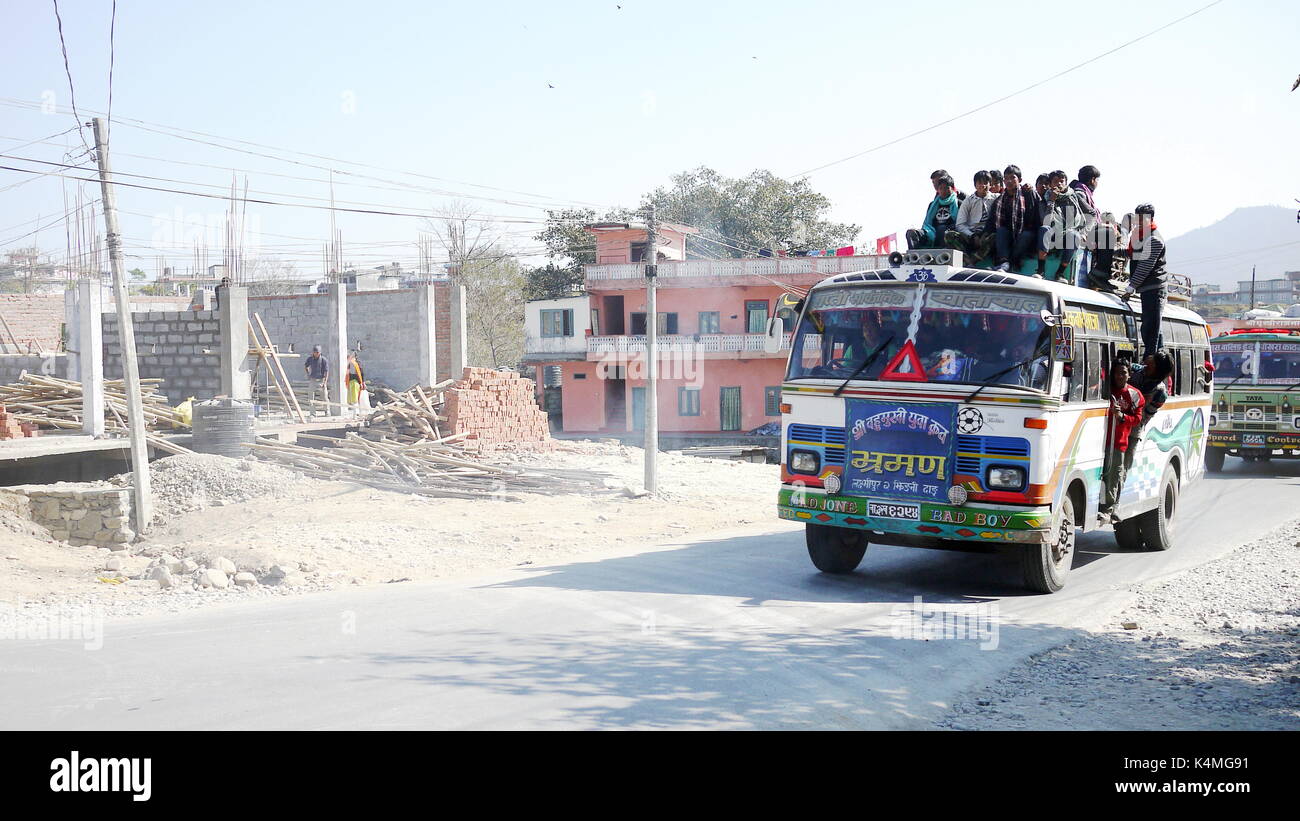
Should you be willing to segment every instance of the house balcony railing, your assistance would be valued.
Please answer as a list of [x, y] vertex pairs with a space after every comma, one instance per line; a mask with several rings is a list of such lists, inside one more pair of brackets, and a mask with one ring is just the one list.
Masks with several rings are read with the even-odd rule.
[[[767, 354], [764, 348], [765, 334], [718, 334], [680, 335], [659, 335], [656, 340], [656, 349], [661, 353], [748, 353], [772, 356], [784, 356], [790, 347], [790, 335], [786, 334], [782, 342], [781, 354]], [[648, 339], [642, 335], [621, 335], [617, 336], [593, 336], [587, 338], [587, 354], [645, 354]]]
[[[658, 264], [658, 278], [662, 280], [700, 278], [704, 279], [752, 276], [774, 277], [817, 274], [825, 276], [854, 271], [883, 269], [889, 267], [886, 255], [862, 255], [831, 257], [767, 257], [740, 259], [666, 261]], [[644, 263], [621, 263], [616, 264], [594, 264], [584, 267], [587, 281], [644, 279]]]

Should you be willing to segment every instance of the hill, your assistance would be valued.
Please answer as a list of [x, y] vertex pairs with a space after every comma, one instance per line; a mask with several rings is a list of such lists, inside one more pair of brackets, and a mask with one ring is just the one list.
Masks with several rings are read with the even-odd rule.
[[1170, 271], [1189, 275], [1195, 283], [1213, 283], [1233, 290], [1237, 281], [1250, 279], [1252, 264], [1257, 266], [1259, 279], [1277, 278], [1285, 271], [1300, 270], [1300, 226], [1295, 209], [1278, 206], [1254, 206], [1239, 208], [1217, 222], [1168, 239], [1167, 263]]

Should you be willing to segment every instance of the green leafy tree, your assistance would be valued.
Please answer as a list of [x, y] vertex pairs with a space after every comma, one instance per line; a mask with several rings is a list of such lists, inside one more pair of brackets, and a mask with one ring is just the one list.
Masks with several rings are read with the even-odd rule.
[[860, 232], [860, 226], [829, 221], [824, 218], [831, 205], [830, 200], [813, 189], [807, 179], [789, 181], [764, 170], [756, 170], [741, 178], [727, 178], [706, 166], [672, 176], [670, 186], [657, 188], [642, 199], [647, 203], [654, 203], [658, 219], [689, 225], [701, 229], [699, 234], [687, 236], [687, 256], [712, 258], [752, 256], [763, 248], [788, 251], [833, 248], [852, 243]]
[[141, 269], [135, 268], [128, 271], [128, 273], [133, 281], [139, 282], [144, 281], [147, 277], [146, 273]]

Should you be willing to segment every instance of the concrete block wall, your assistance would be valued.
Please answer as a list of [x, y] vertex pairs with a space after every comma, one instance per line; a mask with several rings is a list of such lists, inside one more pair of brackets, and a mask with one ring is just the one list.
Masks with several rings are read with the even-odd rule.
[[[216, 396], [221, 390], [219, 348], [221, 336], [220, 325], [215, 312], [210, 311], [157, 311], [132, 313], [140, 378], [164, 378], [160, 389], [172, 404], [177, 404], [192, 396], [201, 401]], [[103, 314], [104, 379], [122, 379], [124, 372], [116, 314]]]
[[347, 298], [348, 348], [358, 352], [358, 357], [368, 380], [379, 380], [399, 391], [428, 382], [428, 376], [420, 373], [417, 347], [420, 322], [417, 301], [418, 289], [394, 290], [350, 293]]
[[[418, 289], [394, 289], [390, 290], [349, 292], [346, 297], [348, 349], [357, 350], [367, 379], [381, 382], [399, 390], [430, 381], [419, 370], [418, 339], [422, 332], [419, 302], [422, 292]], [[297, 352], [303, 357], [284, 361], [292, 382], [305, 381], [302, 361], [315, 345], [327, 346], [329, 335], [329, 298], [326, 293], [252, 297], [248, 299], [250, 319], [255, 311], [261, 318], [279, 352]], [[435, 284], [435, 322], [438, 382], [451, 377], [451, 326], [449, 286]], [[339, 367], [344, 363], [330, 363]]]
[[20, 375], [24, 370], [30, 373], [67, 379], [67, 355], [60, 353], [50, 353], [45, 355], [7, 354], [0, 354], [0, 384], [10, 384], [18, 381]]

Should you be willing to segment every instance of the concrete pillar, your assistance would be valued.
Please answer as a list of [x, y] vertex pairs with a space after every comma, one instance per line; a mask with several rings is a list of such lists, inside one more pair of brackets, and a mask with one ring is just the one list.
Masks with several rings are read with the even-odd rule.
[[64, 291], [64, 326], [66, 330], [66, 338], [65, 357], [66, 367], [65, 378], [74, 381], [79, 381], [80, 377], [78, 354], [80, 349], [79, 342], [80, 328], [79, 291], [78, 287], [67, 287]]
[[346, 283], [331, 283], [328, 287], [329, 301], [327, 319], [328, 337], [323, 354], [328, 360], [330, 368], [328, 382], [331, 403], [336, 413], [341, 414], [346, 402], [345, 380], [348, 348]]
[[78, 353], [78, 377], [82, 386], [83, 398], [82, 402], [83, 432], [101, 438], [105, 433], [105, 402], [103, 378], [103, 367], [104, 363], [102, 325], [103, 307], [101, 285], [95, 281], [81, 281], [79, 285], [76, 299], [77, 315], [76, 349]]
[[234, 399], [251, 400], [252, 396], [251, 374], [254, 362], [248, 354], [250, 343], [248, 332], [248, 289], [240, 286], [227, 286], [221, 290], [218, 315], [220, 338], [219, 352], [220, 384], [220, 394]]
[[464, 286], [454, 285], [449, 286], [451, 327], [450, 340], [450, 376], [454, 379], [462, 378], [463, 371], [470, 363], [468, 362], [466, 292]]
[[422, 385], [433, 385], [437, 383], [436, 318], [436, 301], [434, 286], [425, 284], [416, 287], [417, 312], [416, 345], [418, 383]]

